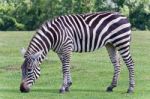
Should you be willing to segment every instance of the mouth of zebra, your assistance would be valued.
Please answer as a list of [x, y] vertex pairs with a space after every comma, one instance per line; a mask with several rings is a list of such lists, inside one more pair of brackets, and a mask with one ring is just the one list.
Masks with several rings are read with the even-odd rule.
[[31, 85], [30, 85], [26, 83], [28, 82], [22, 81], [20, 85], [20, 90], [22, 93], [26, 93], [30, 91]]

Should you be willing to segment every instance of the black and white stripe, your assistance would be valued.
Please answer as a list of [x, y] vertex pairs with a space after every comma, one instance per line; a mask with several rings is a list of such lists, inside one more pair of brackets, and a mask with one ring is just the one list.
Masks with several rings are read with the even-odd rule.
[[74, 52], [90, 52], [105, 46], [109, 54], [111, 60], [114, 66], [114, 74], [113, 79], [111, 84], [107, 89], [107, 91], [112, 91], [115, 86], [116, 88], [118, 77], [120, 72], [120, 68], [118, 52], [121, 55], [128, 68], [129, 72], [129, 87], [128, 92], [133, 92], [134, 87], [135, 83], [134, 78], [134, 64], [129, 50], [130, 50], [131, 31], [130, 24], [125, 16], [123, 16], [118, 13], [102, 12], [104, 13], [91, 13], [87, 14], [69, 15], [61, 16], [54, 19], [50, 21], [47, 21], [37, 30], [30, 43], [27, 51], [25, 55], [25, 57], [27, 57], [40, 51], [42, 51], [42, 53], [39, 58], [39, 62], [41, 63], [44, 58], [47, 54], [50, 49], [51, 49], [57, 53], [62, 63], [63, 79], [63, 83], [60, 92], [64, 92], [69, 90], [69, 88], [72, 83], [70, 73], [70, 61], [71, 53]]

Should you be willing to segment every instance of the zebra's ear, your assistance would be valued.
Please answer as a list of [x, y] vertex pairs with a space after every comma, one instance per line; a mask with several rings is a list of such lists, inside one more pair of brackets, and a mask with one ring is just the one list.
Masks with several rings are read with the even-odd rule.
[[26, 51], [26, 49], [24, 48], [22, 48], [21, 51], [22, 56], [24, 57], [24, 55]]
[[40, 51], [32, 55], [31, 54], [32, 59], [36, 60], [37, 59], [42, 55], [43, 51], [44, 50]]

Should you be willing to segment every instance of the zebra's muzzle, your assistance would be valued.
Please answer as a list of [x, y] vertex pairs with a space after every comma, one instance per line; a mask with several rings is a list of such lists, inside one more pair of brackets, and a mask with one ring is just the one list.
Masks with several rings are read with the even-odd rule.
[[20, 85], [20, 91], [26, 93], [30, 91], [30, 89], [28, 85], [26, 83], [22, 82]]

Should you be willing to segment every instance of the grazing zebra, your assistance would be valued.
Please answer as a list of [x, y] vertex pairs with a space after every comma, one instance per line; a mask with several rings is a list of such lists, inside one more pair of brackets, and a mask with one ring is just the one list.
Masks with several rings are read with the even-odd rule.
[[43, 23], [40, 28], [36, 31], [36, 33], [33, 37], [24, 56], [25, 60], [21, 67], [22, 69], [22, 81], [20, 85], [20, 91], [23, 92], [28, 92], [35, 81], [40, 75], [40, 68], [39, 66], [42, 62], [50, 49], [57, 53], [62, 63], [63, 81], [63, 83], [60, 89], [60, 93], [63, 93], [69, 91], [69, 88], [72, 84], [71, 76], [70, 71], [70, 60], [72, 52], [90, 52], [105, 46], [109, 54], [110, 58], [111, 61], [114, 67], [114, 73], [112, 81], [112, 82], [109, 87], [108, 85], [107, 91], [113, 91], [113, 88], [117, 86], [117, 82], [120, 71], [119, 57], [119, 53], [121, 55], [129, 71], [129, 87], [127, 92], [130, 93], [134, 91], [135, 82], [134, 79], [134, 65], [129, 49], [130, 51], [131, 31], [131, 27], [129, 22], [126, 17], [123, 16], [118, 13], [114, 12], [100, 12], [96, 13], [81, 14], [73, 15], [67, 15], [58, 17], [50, 21], [49, 20]]

